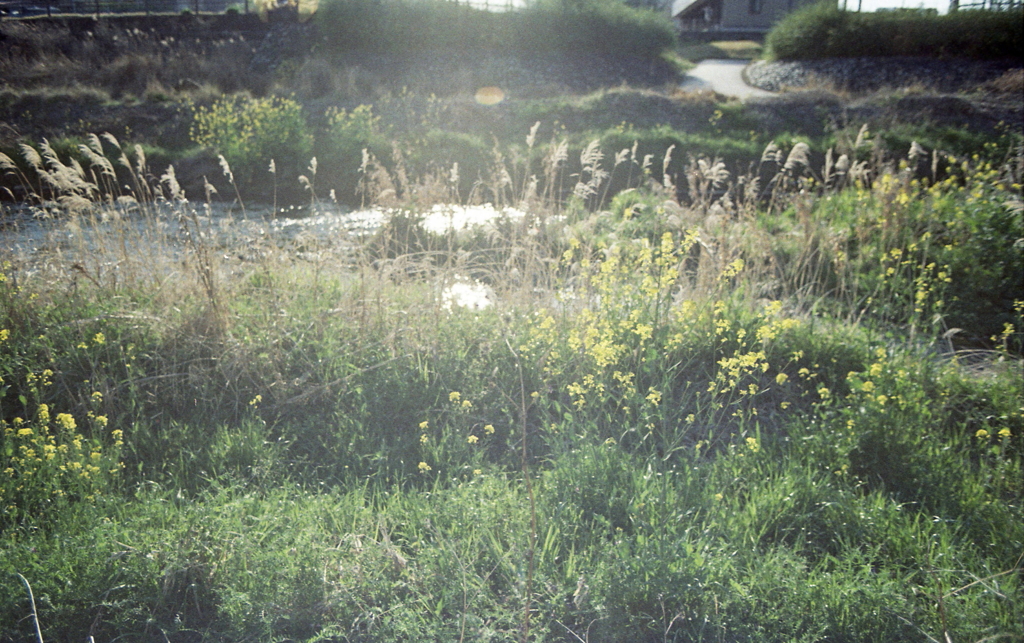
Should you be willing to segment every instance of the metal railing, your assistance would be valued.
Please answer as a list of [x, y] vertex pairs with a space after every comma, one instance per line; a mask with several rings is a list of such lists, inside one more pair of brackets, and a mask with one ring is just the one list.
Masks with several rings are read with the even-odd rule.
[[[200, 14], [224, 13], [231, 10], [241, 13], [257, 12], [256, 0], [0, 0], [0, 17], [16, 18], [73, 14], [84, 15], [139, 13], [171, 13], [178, 14], [186, 12]], [[449, 0], [455, 3], [485, 10], [498, 12], [511, 11], [522, 8], [525, 4], [525, 0]]]
[[243, 14], [255, 10], [255, 5], [248, 0], [0, 0], [0, 16], [7, 18], [21, 18], [37, 16], [74, 15], [90, 15], [140, 13], [146, 14], [155, 13], [224, 13], [231, 9]]

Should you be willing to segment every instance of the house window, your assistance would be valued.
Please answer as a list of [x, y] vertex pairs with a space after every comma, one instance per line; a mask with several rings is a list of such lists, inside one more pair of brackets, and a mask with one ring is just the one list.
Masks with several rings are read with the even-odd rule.
[[749, 14], [759, 14], [762, 12], [763, 4], [763, 0], [749, 0]]

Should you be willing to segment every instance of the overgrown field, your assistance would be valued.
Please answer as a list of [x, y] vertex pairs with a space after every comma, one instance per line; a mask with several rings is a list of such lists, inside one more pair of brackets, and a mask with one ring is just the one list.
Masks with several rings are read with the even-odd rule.
[[[1024, 151], [1017, 123], [1000, 121], [1020, 79], [955, 97], [902, 89], [866, 99], [818, 90], [747, 103], [674, 87], [665, 22], [614, 3], [541, 3], [521, 15], [493, 16], [448, 3], [335, 2], [318, 11], [319, 35], [261, 72], [249, 39], [213, 35], [206, 42], [102, 25], [76, 45], [61, 30], [4, 22], [0, 98], [0, 192], [21, 202], [0, 209], [0, 642], [456, 641], [713, 642], [1024, 641]], [[501, 213], [478, 226], [455, 225], [466, 208], [487, 204]]]
[[[87, 140], [89, 164], [79, 168], [48, 146], [24, 159], [43, 177], [41, 197], [68, 209], [49, 245], [32, 255], [6, 250], [0, 282], [0, 639], [57, 641], [853, 641], [1019, 640], [1024, 634], [1024, 475], [1022, 165], [1021, 147], [988, 150], [1001, 162], [913, 153], [899, 161], [872, 160], [866, 131], [815, 162], [806, 143], [767, 146], [753, 174], [737, 176], [715, 161], [696, 157], [672, 173], [670, 160], [586, 146], [571, 170], [566, 143], [537, 140], [538, 124], [518, 150], [499, 155], [469, 198], [458, 191], [457, 172], [415, 174], [367, 155], [357, 184], [366, 203], [392, 207], [383, 226], [361, 238], [338, 234], [283, 243], [258, 232], [228, 235], [239, 220], [209, 220], [201, 203], [186, 201], [173, 174], [152, 181], [141, 154], [113, 181], [120, 144], [112, 137]], [[423, 222], [432, 205], [465, 198], [518, 207], [483, 228], [430, 232]], [[485, 291], [488, 305], [459, 306], [459, 291]], [[306, 177], [316, 207], [316, 163]]]

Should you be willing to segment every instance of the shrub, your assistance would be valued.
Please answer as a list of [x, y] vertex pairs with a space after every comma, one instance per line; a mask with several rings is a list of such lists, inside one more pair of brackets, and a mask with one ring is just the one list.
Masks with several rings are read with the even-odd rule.
[[379, 130], [379, 117], [374, 115], [371, 106], [361, 105], [350, 111], [333, 108], [328, 112], [328, 126], [325, 135], [317, 140], [317, 156], [321, 163], [320, 168], [322, 184], [335, 191], [338, 198], [344, 201], [354, 201], [362, 159], [362, 152], [365, 148], [379, 158], [387, 156], [387, 143]]
[[1008, 57], [1008, 52], [1019, 51], [1024, 44], [1024, 17], [1020, 10], [1004, 11], [963, 11], [941, 16], [919, 12], [856, 13], [840, 11], [834, 3], [825, 2], [810, 6], [790, 14], [767, 35], [766, 44], [770, 59], [814, 59], [830, 57], [899, 56], [962, 57], [978, 59], [1002, 59]]
[[514, 45], [519, 51], [541, 53], [554, 51], [583, 55], [590, 53], [634, 56], [644, 58], [654, 58], [675, 45], [676, 40], [674, 27], [669, 19], [660, 13], [631, 7], [613, 0], [592, 0], [576, 2], [565, 0], [549, 0], [534, 3], [526, 10], [516, 14]]
[[656, 12], [630, 7], [614, 0], [588, 0], [577, 2], [558, 0], [534, 3], [521, 11], [502, 13], [492, 13], [445, 1], [411, 2], [392, 0], [376, 3], [367, 3], [356, 0], [331, 0], [322, 6], [316, 17], [327, 48], [337, 54], [351, 51], [404, 56], [427, 50], [471, 52], [509, 48], [521, 53], [538, 54], [570, 52], [576, 55], [603, 53], [654, 58], [675, 44], [674, 28], [668, 18]]
[[277, 97], [254, 99], [242, 96], [220, 98], [211, 107], [197, 107], [190, 134], [193, 141], [221, 153], [230, 165], [238, 183], [245, 184], [267, 168], [272, 159], [280, 172], [295, 173], [308, 161], [312, 151], [312, 136], [308, 133], [301, 106], [292, 99]]

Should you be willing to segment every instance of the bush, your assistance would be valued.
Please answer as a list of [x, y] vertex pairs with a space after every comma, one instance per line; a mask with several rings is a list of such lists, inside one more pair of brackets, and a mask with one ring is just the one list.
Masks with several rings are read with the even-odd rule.
[[230, 165], [238, 184], [246, 184], [268, 168], [271, 160], [275, 161], [279, 173], [296, 174], [308, 161], [312, 151], [312, 136], [308, 133], [301, 106], [293, 100], [279, 97], [256, 99], [240, 96], [221, 98], [210, 107], [197, 107], [190, 135], [195, 143], [211, 148], [224, 157]]
[[936, 57], [960, 57], [978, 59], [1003, 59], [1024, 46], [1024, 18], [1021, 11], [962, 11], [942, 16], [920, 12], [855, 13], [842, 11], [833, 3], [823, 2], [794, 12], [781, 21], [766, 37], [769, 59], [815, 59], [831, 57], [921, 56]]
[[337, 55], [350, 51], [364, 53], [406, 56], [425, 51], [448, 51], [475, 52], [509, 48], [520, 53], [539, 54], [572, 52], [575, 56], [596, 53], [636, 56], [654, 58], [675, 44], [674, 27], [668, 18], [652, 11], [630, 7], [614, 0], [587, 0], [576, 2], [557, 0], [535, 3], [518, 12], [494, 13], [443, 1], [409, 2], [398, 0], [370, 3], [353, 0], [332, 0], [325, 3], [316, 16], [326, 47]]
[[594, 0], [574, 2], [567, 0], [544, 0], [531, 5], [527, 10], [515, 14], [514, 46], [521, 52], [545, 53], [555, 51], [577, 55], [598, 54], [655, 58], [676, 44], [675, 30], [671, 21], [664, 15], [643, 9], [637, 9], [613, 0]]
[[328, 127], [324, 136], [317, 138], [317, 156], [320, 161], [320, 172], [321, 184], [333, 189], [340, 200], [354, 202], [362, 160], [362, 152], [365, 148], [379, 158], [387, 157], [387, 142], [379, 131], [379, 117], [374, 115], [371, 106], [361, 105], [350, 111], [333, 109], [328, 112]]

